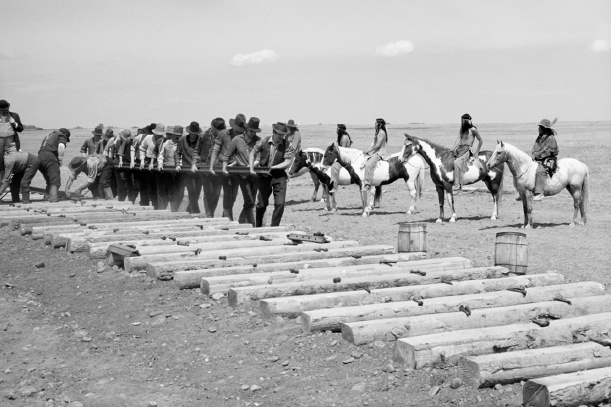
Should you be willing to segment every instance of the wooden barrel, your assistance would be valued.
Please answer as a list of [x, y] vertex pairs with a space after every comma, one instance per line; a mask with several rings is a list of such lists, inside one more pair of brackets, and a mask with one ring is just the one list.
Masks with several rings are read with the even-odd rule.
[[426, 252], [428, 245], [428, 237], [426, 229], [426, 224], [420, 223], [403, 222], [399, 224], [398, 241], [398, 252]]
[[513, 273], [522, 274], [526, 274], [528, 266], [528, 245], [525, 233], [513, 232], [501, 232], [496, 234], [495, 253], [495, 266], [502, 266], [508, 268]]

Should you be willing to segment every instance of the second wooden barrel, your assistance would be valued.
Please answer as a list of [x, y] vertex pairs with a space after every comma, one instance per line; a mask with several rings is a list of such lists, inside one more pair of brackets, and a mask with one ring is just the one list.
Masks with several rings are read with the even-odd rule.
[[426, 224], [420, 223], [403, 222], [399, 224], [398, 241], [398, 252], [426, 252], [428, 245], [428, 237], [426, 229]]
[[522, 274], [526, 274], [528, 266], [528, 245], [525, 233], [513, 232], [500, 232], [496, 234], [495, 253], [495, 266], [502, 266], [508, 268], [513, 273]]

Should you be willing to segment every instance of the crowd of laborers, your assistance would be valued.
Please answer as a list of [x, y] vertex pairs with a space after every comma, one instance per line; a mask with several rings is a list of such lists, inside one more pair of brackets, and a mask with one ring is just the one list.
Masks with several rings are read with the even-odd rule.
[[[278, 122], [272, 126], [272, 135], [260, 137], [260, 120], [252, 116], [248, 122], [243, 114], [238, 114], [227, 126], [223, 118], [215, 118], [205, 132], [195, 120], [187, 126], [166, 126], [161, 123], [155, 123], [139, 128], [124, 129], [117, 133], [100, 125], [93, 130], [93, 136], [85, 141], [80, 150], [82, 156], [73, 158], [68, 165], [70, 175], [66, 185], [67, 196], [79, 197], [87, 188], [95, 198], [126, 200], [145, 206], [152, 205], [156, 209], [178, 210], [187, 190], [189, 213], [200, 213], [199, 200], [203, 192], [204, 214], [208, 217], [213, 217], [223, 190], [222, 216], [233, 220], [233, 207], [240, 188], [244, 203], [237, 221], [261, 227], [271, 194], [275, 197], [271, 225], [278, 226], [283, 215], [288, 179], [286, 171], [301, 143], [301, 136], [293, 120], [286, 123]], [[13, 202], [29, 203], [30, 184], [37, 171], [41, 172], [46, 182], [46, 193], [50, 202], [57, 202], [61, 181], [60, 168], [63, 164], [64, 153], [70, 140], [70, 130], [63, 128], [53, 131], [43, 139], [37, 155], [20, 151], [19, 134], [23, 129], [19, 116], [0, 102], [0, 139], [4, 171], [0, 188], [0, 194], [10, 187]], [[86, 174], [86, 182], [74, 191], [70, 191], [73, 181], [82, 173]], [[248, 171], [236, 174], [228, 171], [231, 166], [248, 167]], [[254, 170], [258, 167], [270, 168], [260, 176]], [[2, 119], [3, 106], [10, 119]], [[215, 170], [215, 165], [222, 164], [222, 171]]]

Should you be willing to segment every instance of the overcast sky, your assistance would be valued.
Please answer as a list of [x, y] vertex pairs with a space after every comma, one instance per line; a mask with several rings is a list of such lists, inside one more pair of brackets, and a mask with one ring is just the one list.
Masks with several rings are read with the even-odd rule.
[[46, 127], [92, 127], [97, 124], [129, 126], [159, 121], [168, 124], [187, 124], [194, 119], [207, 126], [214, 117], [258, 116], [264, 124], [292, 119], [300, 123], [334, 123], [371, 124], [380, 116], [393, 123], [453, 123], [466, 111], [478, 122], [538, 122], [542, 117], [592, 121], [611, 119], [611, 1], [328, 1], [282, 1], [124, 0], [69, 1], [1, 0], [2, 18], [0, 29], [0, 99], [7, 99], [25, 123]]

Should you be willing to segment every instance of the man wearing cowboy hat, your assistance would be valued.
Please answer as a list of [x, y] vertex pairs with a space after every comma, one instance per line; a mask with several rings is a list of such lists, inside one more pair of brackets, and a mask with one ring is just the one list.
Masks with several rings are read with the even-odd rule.
[[286, 154], [288, 143], [285, 137], [289, 132], [286, 124], [280, 122], [273, 125], [273, 135], [261, 139], [255, 146], [250, 153], [249, 158], [249, 164], [251, 175], [255, 175], [254, 167], [270, 167], [269, 175], [259, 177], [258, 182], [259, 189], [256, 207], [256, 227], [262, 227], [266, 209], [269, 203], [269, 197], [273, 192], [274, 198], [274, 210], [272, 216], [271, 226], [279, 226], [283, 215], [284, 210], [288, 177], [285, 169], [289, 167], [294, 157]]
[[[233, 138], [245, 132], [246, 119], [243, 114], [238, 114], [235, 119], [229, 119], [230, 129], [220, 131], [215, 139], [208, 171], [214, 176], [215, 172], [213, 167], [216, 162], [217, 158], [222, 162], [226, 156], [226, 152]], [[223, 181], [223, 217], [226, 217], [233, 221], [233, 208], [237, 195], [237, 191], [239, 187], [239, 177], [224, 174]]]
[[223, 183], [222, 175], [202, 174], [196, 174], [199, 165], [205, 166], [209, 166], [212, 158], [212, 152], [216, 138], [220, 132], [226, 129], [225, 120], [219, 117], [212, 120], [211, 127], [199, 136], [193, 155], [191, 170], [200, 180], [203, 190], [203, 195], [204, 209], [206, 216], [212, 218], [216, 210], [220, 196]]
[[199, 140], [202, 130], [198, 122], [193, 121], [185, 129], [187, 134], [184, 135], [179, 139], [176, 151], [176, 171], [178, 175], [180, 184], [179, 189], [179, 194], [184, 194], [184, 189], [187, 189], [189, 204], [187, 208], [187, 212], [192, 213], [200, 213], [200, 209], [198, 203], [202, 187], [200, 174], [194, 173], [180, 173], [182, 167], [191, 168], [195, 164], [193, 159], [195, 150]]
[[[135, 137], [142, 131], [137, 127], [132, 127], [128, 136], [125, 132], [126, 129], [120, 133], [120, 137], [117, 144], [118, 167], [116, 169], [115, 167], [117, 183], [122, 182], [127, 195], [127, 199], [134, 204], [138, 194], [138, 185], [136, 172], [131, 169], [132, 167], [131, 149], [133, 145]], [[129, 169], [123, 167], [124, 164], [129, 164]]]
[[157, 158], [157, 143], [161, 140], [165, 139], [165, 125], [161, 123], [157, 123], [154, 128], [151, 129], [151, 134], [146, 135], [142, 141], [139, 147], [141, 166], [141, 170], [148, 168], [148, 171], [141, 171], [144, 175], [142, 180], [144, 186], [141, 185], [141, 194], [142, 192], [142, 187], [147, 188], [150, 201], [155, 209], [159, 209], [158, 200], [157, 182], [155, 174], [152, 172]]
[[293, 119], [290, 119], [286, 125], [289, 131], [285, 138], [289, 144], [287, 147], [287, 154], [294, 156], [296, 152], [301, 150], [301, 135]]
[[4, 167], [4, 155], [20, 150], [20, 142], [18, 133], [23, 131], [24, 129], [18, 114], [14, 112], [10, 112], [10, 103], [3, 99], [0, 102], [0, 172], [2, 172]]
[[[480, 166], [479, 158], [479, 154], [483, 141], [477, 129], [472, 123], [472, 117], [468, 114], [461, 115], [461, 126], [457, 140], [454, 146], [451, 150], [454, 156], [454, 185], [458, 185], [457, 190], [462, 190], [463, 175], [468, 171], [468, 166], [471, 156], [475, 158], [473, 162], [475, 166]], [[478, 146], [475, 151], [472, 151], [472, 147], [476, 138], [478, 141]]]
[[[141, 168], [144, 166], [140, 160], [140, 147], [145, 138], [150, 134], [152, 134], [152, 125], [145, 126], [137, 131], [137, 133], [130, 145], [130, 169], [132, 170], [137, 166]], [[151, 201], [149, 196], [147, 183], [148, 175], [145, 171], [133, 171], [133, 174], [135, 182], [135, 186], [140, 196], [139, 205], [142, 206], [146, 206], [150, 205]]]
[[156, 173], [159, 209], [166, 209], [169, 202], [172, 212], [176, 212], [180, 205], [184, 196], [184, 188], [179, 190], [180, 183], [176, 172], [162, 172], [165, 167], [176, 167], [176, 150], [179, 139], [183, 136], [184, 131], [182, 126], [177, 125], [166, 127], [166, 140], [160, 140], [158, 151], [157, 164], [158, 172]]
[[21, 202], [25, 204], [30, 204], [29, 195], [31, 182], [38, 170], [39, 164], [38, 157], [32, 154], [21, 152], [13, 152], [4, 156], [4, 175], [1, 181], [0, 188], [0, 197], [10, 185], [12, 202], [20, 202], [19, 195], [21, 189], [22, 197]]
[[60, 129], [51, 133], [43, 139], [38, 154], [38, 158], [40, 163], [39, 170], [43, 175], [46, 182], [46, 193], [50, 202], [58, 202], [58, 191], [61, 184], [61, 175], [60, 168], [63, 162], [63, 157], [67, 143], [70, 142], [70, 130], [61, 127]]
[[552, 123], [547, 119], [542, 119], [538, 126], [538, 136], [532, 150], [532, 159], [538, 163], [535, 180], [534, 201], [542, 201], [544, 197], [544, 187], [547, 180], [548, 176], [552, 175], [556, 168], [556, 163], [559, 150], [557, 143], [555, 139], [556, 132], [552, 127], [557, 120], [556, 118]]
[[82, 157], [86, 157], [93, 154], [101, 154], [101, 144], [103, 133], [102, 127], [98, 126], [92, 131], [93, 137], [86, 139], [81, 148], [80, 151]]
[[127, 177], [125, 171], [121, 167], [122, 161], [119, 153], [120, 147], [131, 138], [131, 129], [123, 129], [118, 136], [114, 136], [108, 141], [104, 150], [104, 156], [107, 157], [107, 163], [102, 172], [100, 179], [100, 184], [103, 189], [106, 187], [111, 187], [113, 180], [117, 183], [117, 196], [119, 201], [125, 201], [125, 200], [129, 193], [127, 185], [129, 183], [131, 189], [133, 187], [131, 182], [126, 182]]
[[[246, 132], [237, 136], [232, 139], [228, 148], [223, 157], [223, 174], [230, 175], [227, 171], [228, 162], [235, 161], [236, 165], [247, 167], [249, 166], [249, 157], [252, 150], [260, 139], [256, 134], [262, 130], [259, 127], [260, 120], [252, 116], [246, 126]], [[255, 228], [255, 219], [254, 215], [255, 201], [257, 193], [257, 177], [250, 174], [235, 176], [239, 183], [243, 198], [243, 209], [239, 218], [239, 223], [251, 223]]]
[[[85, 157], [74, 157], [69, 164], [70, 175], [65, 188], [66, 195], [71, 196], [70, 188], [74, 180], [82, 173], [86, 173], [87, 175], [86, 183], [82, 185], [74, 191], [74, 194], [81, 195], [83, 190], [92, 186], [97, 178], [100, 177], [102, 170], [105, 166], [107, 161], [105, 156], [96, 154]], [[103, 189], [103, 191], [106, 199], [109, 200], [113, 199], [112, 192], [108, 186]]]

